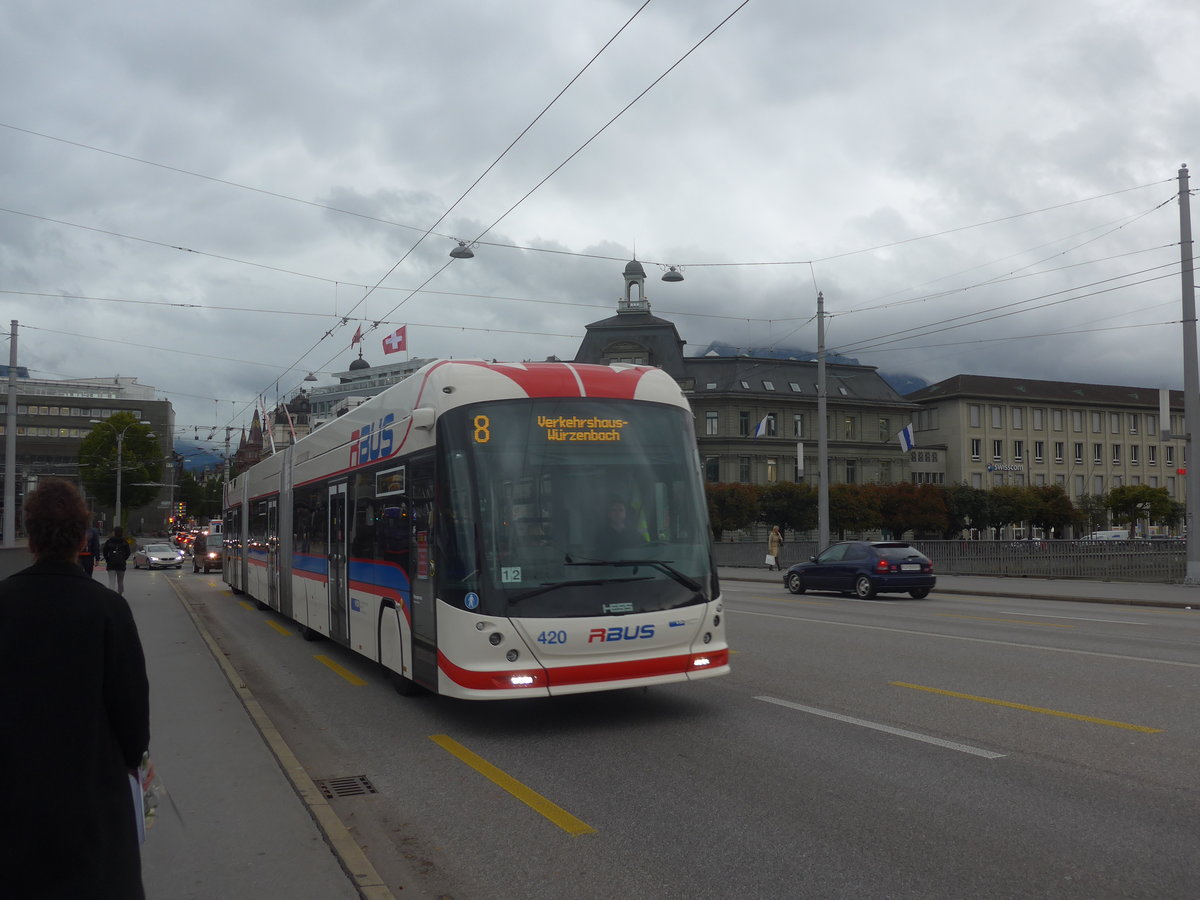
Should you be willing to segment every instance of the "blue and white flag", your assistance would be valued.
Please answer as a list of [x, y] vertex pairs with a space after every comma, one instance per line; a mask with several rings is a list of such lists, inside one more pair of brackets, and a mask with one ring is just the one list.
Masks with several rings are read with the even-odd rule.
[[897, 437], [899, 438], [900, 445], [903, 452], [911, 451], [915, 446], [913, 427], [911, 423], [898, 433]]
[[767, 434], [769, 414], [768, 414], [759, 422], [755, 429], [754, 437], [758, 438]]

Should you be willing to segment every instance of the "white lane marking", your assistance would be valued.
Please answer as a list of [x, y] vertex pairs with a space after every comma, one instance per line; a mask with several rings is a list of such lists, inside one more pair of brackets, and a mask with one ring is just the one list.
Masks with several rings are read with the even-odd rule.
[[1051, 615], [1047, 614], [1008, 610], [996, 609], [989, 609], [990, 612], [997, 612], [1039, 618], [1054, 618], [1104, 623], [1122, 624], [1127, 625], [1147, 626], [1152, 623], [1137, 622], [1126, 620], [1118, 620], [1073, 616]]
[[813, 623], [841, 627], [880, 631], [934, 638], [1062, 653], [1200, 669], [1200, 663], [1148, 658], [1135, 656], [1039, 645], [1008, 641], [970, 637], [913, 630], [816, 619], [803, 616], [790, 616], [733, 609], [726, 604], [726, 611], [732, 613]]
[[898, 736], [989, 759], [1004, 758], [1006, 754], [991, 751], [914, 732], [844, 715], [767, 696], [760, 696], [753, 699], [774, 704], [799, 711]]

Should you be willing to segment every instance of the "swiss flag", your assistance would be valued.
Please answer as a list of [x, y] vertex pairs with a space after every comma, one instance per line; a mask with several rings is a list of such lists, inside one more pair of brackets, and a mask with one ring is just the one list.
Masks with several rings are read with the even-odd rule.
[[407, 325], [400, 327], [393, 333], [383, 338], [382, 343], [385, 354], [389, 354], [404, 351], [406, 351], [406, 331]]
[[351, 342], [352, 347], [357, 343], [361, 342], [362, 338], [361, 323], [357, 328]]

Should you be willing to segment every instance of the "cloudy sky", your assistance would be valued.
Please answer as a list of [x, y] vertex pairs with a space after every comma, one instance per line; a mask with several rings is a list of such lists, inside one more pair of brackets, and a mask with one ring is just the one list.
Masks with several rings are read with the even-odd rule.
[[[326, 384], [358, 354], [350, 339], [361, 324], [365, 359], [382, 364], [381, 338], [406, 323], [412, 357], [571, 358], [588, 324], [614, 311], [625, 259], [644, 260], [653, 311], [674, 321], [692, 353], [717, 339], [740, 347], [816, 345], [816, 292], [826, 297], [828, 349], [932, 382], [962, 373], [1182, 388], [1178, 166], [1200, 161], [1200, 6], [1192, 2], [993, 2], [748, 0], [486, 0], [465, 4], [370, 0], [176, 3], [169, 0], [5, 0], [0, 18], [0, 320], [20, 320], [19, 359], [36, 377], [134, 376], [174, 402], [180, 429], [246, 424], [254, 397], [290, 396], [311, 370]], [[476, 243], [474, 260], [450, 260], [457, 239]], [[660, 265], [683, 266], [684, 282], [662, 283]]]

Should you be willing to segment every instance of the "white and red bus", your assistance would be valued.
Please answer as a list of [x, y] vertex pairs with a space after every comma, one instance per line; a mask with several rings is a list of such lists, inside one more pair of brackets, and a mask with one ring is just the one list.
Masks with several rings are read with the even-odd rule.
[[[225, 498], [225, 579], [233, 589], [298, 622], [305, 638], [327, 637], [382, 665], [403, 694], [418, 688], [467, 699], [522, 698], [681, 682], [729, 672], [725, 624], [690, 409], [678, 385], [666, 373], [645, 366], [437, 361], [230, 481]], [[610, 528], [624, 510], [624, 531]]]

